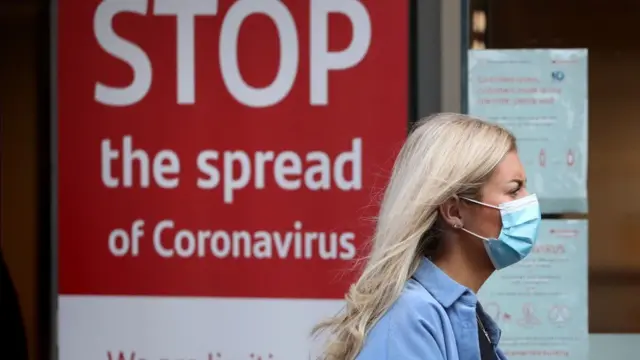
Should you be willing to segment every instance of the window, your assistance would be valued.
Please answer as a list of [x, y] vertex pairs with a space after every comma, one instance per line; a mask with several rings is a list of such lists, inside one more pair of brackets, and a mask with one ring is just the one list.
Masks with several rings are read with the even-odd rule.
[[471, 0], [469, 15], [469, 46], [473, 48], [495, 48], [506, 49], [529, 48], [589, 48], [589, 171], [588, 175], [589, 227], [589, 324], [591, 333], [640, 333], [640, 307], [637, 300], [640, 296], [640, 119], [640, 44], [635, 38], [640, 17], [640, 2], [619, 0], [600, 1], [588, 0], [579, 2], [560, 0], [517, 1], [511, 0]]

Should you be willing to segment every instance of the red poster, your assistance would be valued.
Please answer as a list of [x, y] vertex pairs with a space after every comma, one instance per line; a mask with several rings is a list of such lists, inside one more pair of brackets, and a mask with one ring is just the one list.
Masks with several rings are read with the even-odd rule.
[[60, 0], [58, 9], [57, 72], [58, 117], [59, 291], [61, 295], [128, 295], [340, 299], [352, 278], [341, 273], [359, 256], [372, 231], [371, 219], [378, 209], [371, 197], [381, 191], [396, 152], [406, 135], [408, 99], [408, 5], [405, 1], [307, 0], [235, 0], [128, 0]]

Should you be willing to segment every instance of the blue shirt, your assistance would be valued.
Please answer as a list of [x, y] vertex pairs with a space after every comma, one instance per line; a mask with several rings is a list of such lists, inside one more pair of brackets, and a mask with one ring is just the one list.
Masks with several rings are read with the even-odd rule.
[[356, 360], [480, 360], [478, 325], [476, 314], [476, 306], [480, 307], [481, 319], [494, 347], [498, 359], [506, 360], [505, 356], [497, 347], [501, 332], [493, 320], [481, 308], [474, 293], [467, 288], [457, 283], [427, 259], [423, 259], [416, 273], [406, 284], [404, 290], [398, 299], [373, 327], [368, 334], [363, 347]]

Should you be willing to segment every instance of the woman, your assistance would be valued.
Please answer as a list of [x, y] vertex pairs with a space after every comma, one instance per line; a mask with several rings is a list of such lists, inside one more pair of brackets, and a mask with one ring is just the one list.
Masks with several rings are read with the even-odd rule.
[[314, 332], [328, 331], [330, 337], [322, 359], [334, 360], [464, 360], [507, 359], [498, 347], [500, 332], [493, 320], [484, 313], [475, 295], [493, 271], [512, 265], [529, 254], [534, 244], [540, 219], [540, 210], [536, 196], [527, 194], [525, 173], [517, 154], [515, 140], [512, 134], [500, 127], [468, 116], [456, 114], [438, 114], [419, 122], [408, 138], [397, 159], [381, 207], [371, 253], [363, 273], [346, 297], [347, 303], [342, 313], [318, 325]]

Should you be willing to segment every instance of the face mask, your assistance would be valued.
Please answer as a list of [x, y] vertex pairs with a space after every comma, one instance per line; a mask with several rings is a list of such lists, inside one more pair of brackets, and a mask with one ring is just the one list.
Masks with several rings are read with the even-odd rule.
[[497, 239], [483, 237], [466, 229], [462, 228], [462, 230], [483, 240], [487, 252], [494, 266], [498, 270], [510, 266], [524, 259], [531, 251], [536, 240], [541, 217], [540, 208], [536, 194], [532, 194], [522, 198], [495, 206], [467, 198], [463, 199], [474, 203], [499, 210], [501, 215], [502, 223], [502, 229]]

